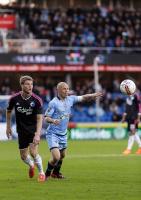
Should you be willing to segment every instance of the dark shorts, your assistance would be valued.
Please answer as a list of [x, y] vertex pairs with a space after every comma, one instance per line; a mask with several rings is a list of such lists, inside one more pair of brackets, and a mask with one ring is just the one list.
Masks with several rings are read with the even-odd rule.
[[127, 127], [128, 132], [136, 131], [138, 128], [138, 123], [136, 123], [136, 120], [128, 120], [127, 123], [128, 124]]
[[24, 149], [28, 147], [29, 145], [29, 144], [33, 143], [34, 134], [28, 134], [22, 133], [18, 133], [18, 137], [19, 149]]

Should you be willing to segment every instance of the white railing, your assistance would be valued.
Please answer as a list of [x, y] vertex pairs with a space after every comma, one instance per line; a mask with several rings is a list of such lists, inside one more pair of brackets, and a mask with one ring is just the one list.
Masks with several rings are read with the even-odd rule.
[[49, 40], [35, 39], [5, 39], [3, 47], [3, 53], [13, 52], [22, 53], [45, 53], [49, 48]]
[[72, 46], [66, 47], [59, 46], [59, 47], [50, 46], [50, 43], [48, 39], [4, 39], [3, 44], [4, 45], [0, 47], [0, 53], [7, 53], [11, 52], [24, 53], [46, 53], [50, 50], [55, 51], [64, 51], [79, 50], [83, 52], [84, 53], [86, 53], [90, 51], [99, 51], [112, 52], [116, 51], [117, 52], [141, 52], [141, 48], [119, 47], [76, 47]]

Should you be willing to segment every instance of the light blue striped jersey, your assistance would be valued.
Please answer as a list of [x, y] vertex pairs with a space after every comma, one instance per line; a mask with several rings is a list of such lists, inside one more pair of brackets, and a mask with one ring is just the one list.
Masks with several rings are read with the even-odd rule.
[[59, 125], [55, 125], [51, 123], [49, 125], [47, 129], [47, 134], [52, 133], [59, 135], [64, 135], [66, 134], [68, 125], [71, 112], [71, 108], [74, 104], [75, 103], [76, 103], [81, 100], [79, 100], [79, 96], [71, 95], [72, 96], [68, 96], [63, 100], [62, 100], [58, 97], [53, 98], [49, 103], [48, 107], [45, 113], [45, 116], [48, 116], [54, 119], [56, 119], [60, 120], [60, 124]]

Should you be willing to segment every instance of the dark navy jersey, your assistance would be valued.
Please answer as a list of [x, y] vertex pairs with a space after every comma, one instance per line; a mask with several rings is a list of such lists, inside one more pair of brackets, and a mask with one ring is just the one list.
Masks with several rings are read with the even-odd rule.
[[133, 120], [137, 119], [137, 117], [139, 112], [139, 108], [140, 102], [137, 97], [137, 95], [133, 95], [135, 96], [129, 96], [126, 100], [126, 107], [125, 111], [127, 114], [127, 115], [126, 119], [129, 120]]
[[42, 114], [42, 108], [43, 104], [41, 98], [33, 93], [32, 94], [29, 98], [25, 99], [21, 96], [21, 92], [15, 94], [10, 98], [9, 103], [7, 109], [8, 110], [12, 110], [14, 107], [15, 111], [16, 121], [17, 128], [17, 132], [19, 133], [30, 134], [28, 133], [34, 134], [36, 130], [37, 122], [37, 114]]

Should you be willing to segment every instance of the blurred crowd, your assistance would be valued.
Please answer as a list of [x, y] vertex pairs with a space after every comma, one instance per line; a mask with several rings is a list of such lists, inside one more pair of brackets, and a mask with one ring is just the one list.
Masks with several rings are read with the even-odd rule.
[[[104, 122], [117, 121], [121, 120], [121, 116], [124, 111], [125, 96], [121, 94], [119, 90], [119, 86], [121, 81], [120, 79], [116, 79], [113, 81], [109, 79], [101, 78], [99, 83], [98, 90], [103, 92], [104, 96], [100, 101], [99, 105], [94, 102], [80, 103], [76, 104], [72, 110], [71, 121], [74, 122], [95, 122], [99, 120]], [[60, 80], [55, 79], [43, 78], [35, 78], [34, 92], [37, 94], [43, 99], [44, 105], [44, 111], [45, 111], [47, 107], [50, 100], [55, 96], [56, 96], [56, 85]], [[70, 94], [81, 95], [88, 93], [92, 93], [95, 92], [94, 82], [92, 78], [80, 78], [73, 81], [72, 80], [72, 85], [70, 89]], [[11, 83], [9, 77], [2, 82], [0, 89], [0, 94], [3, 95], [11, 95], [15, 92], [17, 92], [17, 89], [16, 91], [10, 86], [14, 85]], [[5, 121], [5, 110], [7, 102], [8, 101], [4, 100], [0, 99], [0, 121]]]
[[17, 22], [17, 28], [8, 32], [7, 38], [12, 38], [21, 39], [25, 38], [48, 39], [51, 46], [73, 46], [106, 47], [141, 47], [141, 11], [132, 10], [132, 11], [126, 8], [123, 8], [111, 10], [105, 7], [99, 7], [95, 6], [89, 9], [81, 8], [73, 9], [75, 8], [70, 8], [65, 10], [60, 8], [52, 10], [50, 9], [27, 9], [21, 8], [15, 9], [16, 16]]
[[[123, 7], [112, 9], [102, 6], [94, 6], [88, 9], [84, 8], [55, 9], [23, 8], [12, 8], [12, 13], [16, 13], [16, 29], [7, 31], [6, 39], [45, 39], [49, 40], [50, 46], [59, 47], [71, 46], [84, 47], [86, 46], [91, 47], [132, 47], [141, 48], [141, 10], [132, 10]], [[98, 120], [107, 122], [110, 121], [119, 121], [124, 110], [125, 97], [119, 90], [119, 85], [121, 80], [117, 78], [112, 80], [101, 77], [100, 78], [98, 89], [104, 93], [104, 97], [101, 99], [99, 104], [94, 103], [96, 102], [80, 103], [75, 105], [72, 111], [71, 122], [94, 122]], [[59, 78], [52, 79], [46, 78], [41, 78], [37, 76], [35, 79], [34, 91], [44, 100], [44, 111], [47, 107], [49, 102], [56, 94], [56, 83], [60, 82]], [[91, 78], [80, 78], [78, 79], [72, 80], [71, 87], [71, 93], [78, 95], [95, 92], [94, 80]], [[12, 95], [16, 90], [12, 86], [14, 85], [9, 78], [7, 78], [0, 81], [0, 95]], [[0, 122], [5, 122], [5, 110], [7, 102], [8, 101], [0, 99]], [[0, 32], [0, 49], [2, 49], [3, 43], [3, 36]]]

